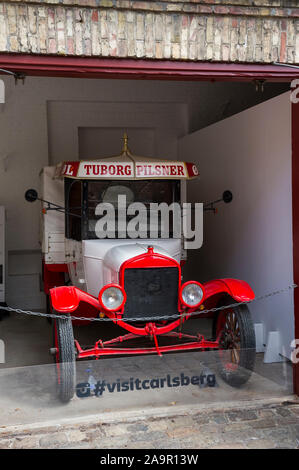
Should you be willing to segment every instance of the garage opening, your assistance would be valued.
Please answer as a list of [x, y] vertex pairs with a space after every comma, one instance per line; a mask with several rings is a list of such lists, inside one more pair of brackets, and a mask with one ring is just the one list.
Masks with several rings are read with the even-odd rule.
[[[27, 188], [41, 189], [40, 173], [43, 168], [65, 161], [85, 160], [120, 154], [122, 134], [128, 132], [130, 148], [135, 155], [194, 162], [199, 170], [201, 179], [187, 182], [187, 201], [207, 203], [218, 199], [226, 189], [232, 191], [233, 199], [230, 205], [220, 204], [217, 214], [207, 212], [204, 216], [204, 242], [200, 250], [189, 250], [183, 270], [184, 281], [195, 280], [203, 282], [216, 278], [235, 278], [247, 281], [258, 297], [281, 290], [285, 291], [250, 305], [258, 341], [256, 372], [265, 380], [263, 392], [270, 393], [269, 378], [275, 383], [275, 394], [292, 394], [292, 367], [290, 361], [294, 331], [292, 220], [292, 127], [289, 83], [255, 81], [243, 82], [128, 80], [89, 79], [27, 76], [24, 84], [15, 84], [10, 77], [4, 77], [6, 98], [0, 112], [1, 144], [1, 175], [0, 202], [5, 209], [5, 301], [9, 306], [35, 312], [47, 312], [47, 307], [43, 287], [41, 247], [39, 242], [40, 206], [29, 204], [23, 199]], [[2, 375], [13, 369], [33, 366], [25, 377], [29, 385], [42, 366], [50, 378], [52, 359], [48, 351], [53, 345], [52, 328], [45, 318], [13, 312], [2, 318], [0, 336], [5, 345], [5, 362], [0, 366]], [[88, 345], [96, 340], [100, 328], [108, 339], [115, 335], [115, 325], [107, 324], [80, 326], [81, 343]], [[174, 354], [163, 360], [159, 373], [163, 375], [163, 367], [183, 370], [187, 365], [194, 371], [197, 352], [190, 355], [183, 353], [177, 363]], [[157, 370], [159, 357], [129, 359], [135, 372], [145, 369], [152, 374]], [[83, 382], [90, 377], [89, 367], [93, 368], [92, 377], [99, 373], [97, 361], [82, 365], [80, 371]], [[212, 335], [212, 318], [195, 319], [206, 338]], [[204, 366], [212, 370], [216, 352], [206, 353]], [[104, 368], [107, 374], [113, 368], [113, 359], [108, 359]], [[114, 372], [114, 381], [125, 359], [121, 358]], [[250, 394], [254, 393], [255, 381], [248, 386]], [[186, 324], [186, 333], [192, 333], [194, 327]], [[231, 397], [231, 392], [225, 388], [224, 396]], [[271, 364], [263, 363], [267, 353]]]

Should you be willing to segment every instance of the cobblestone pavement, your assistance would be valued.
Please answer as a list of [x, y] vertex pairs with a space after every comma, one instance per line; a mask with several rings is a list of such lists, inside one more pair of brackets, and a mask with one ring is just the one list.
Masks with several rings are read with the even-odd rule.
[[180, 449], [184, 448], [201, 449], [222, 449], [229, 448], [240, 449], [299, 448], [299, 403], [286, 402], [277, 404], [272, 403], [241, 408], [217, 409], [197, 411], [191, 414], [149, 417], [145, 419], [120, 419], [114, 422], [94, 421], [88, 425], [84, 423], [57, 425], [29, 429], [23, 428], [13, 432], [0, 425], [0, 449], [56, 448], [73, 449], [87, 448], [106, 449]]

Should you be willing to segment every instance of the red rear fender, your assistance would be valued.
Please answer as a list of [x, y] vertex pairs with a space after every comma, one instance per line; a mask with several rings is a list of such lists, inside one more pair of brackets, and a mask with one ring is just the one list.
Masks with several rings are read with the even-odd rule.
[[238, 302], [247, 302], [252, 300], [255, 298], [255, 294], [247, 282], [240, 280], [227, 278], [223, 279], [213, 280], [203, 284], [205, 291], [205, 295], [206, 299], [218, 294], [225, 293], [229, 295]]

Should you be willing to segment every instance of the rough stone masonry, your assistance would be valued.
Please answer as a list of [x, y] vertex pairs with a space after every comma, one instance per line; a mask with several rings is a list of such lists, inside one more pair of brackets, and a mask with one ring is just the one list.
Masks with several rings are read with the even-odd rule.
[[0, 0], [0, 53], [46, 54], [57, 55], [127, 58], [169, 59], [178, 60], [269, 63], [274, 62], [299, 64], [299, 5], [297, 0], [172, 0], [165, 1], [104, 0]]

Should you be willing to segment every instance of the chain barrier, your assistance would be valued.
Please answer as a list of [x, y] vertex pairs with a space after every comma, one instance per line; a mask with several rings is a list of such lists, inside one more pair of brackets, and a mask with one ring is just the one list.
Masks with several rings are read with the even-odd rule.
[[[142, 317], [125, 319], [125, 321], [133, 322], [140, 322], [164, 320], [176, 319], [183, 318], [188, 316], [189, 318], [193, 316], [209, 313], [214, 313], [218, 311], [236, 307], [267, 299], [267, 298], [272, 297], [296, 288], [297, 284], [291, 284], [289, 286], [258, 297], [250, 301], [240, 302], [218, 307], [196, 311], [189, 313], [181, 313], [170, 315], [164, 315], [148, 317]], [[83, 317], [73, 316], [69, 314], [66, 315], [62, 314], [47, 313], [28, 311], [17, 308], [0, 306], [0, 310], [33, 316], [57, 319], [69, 319], [78, 321], [97, 321], [101, 322], [110, 321], [114, 322], [123, 321], [123, 319], [117, 319], [105, 317], [101, 318], [97, 317]]]

